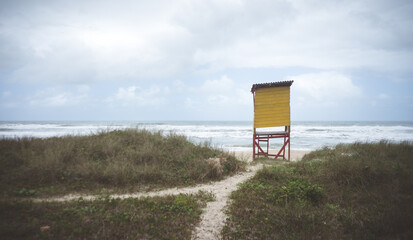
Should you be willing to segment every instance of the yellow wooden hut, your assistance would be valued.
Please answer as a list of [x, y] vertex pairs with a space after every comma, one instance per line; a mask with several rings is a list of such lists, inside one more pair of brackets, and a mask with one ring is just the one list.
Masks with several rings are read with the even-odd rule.
[[[253, 159], [258, 156], [273, 157], [286, 159], [286, 148], [288, 148], [288, 160], [290, 160], [290, 134], [291, 130], [290, 109], [290, 88], [293, 82], [294, 81], [283, 81], [279, 82], [255, 84], [250, 88], [253, 95], [254, 107], [253, 138]], [[275, 138], [283, 139], [282, 147], [281, 147], [277, 154], [269, 154], [270, 139], [277, 139]], [[280, 129], [279, 127], [285, 127]]]

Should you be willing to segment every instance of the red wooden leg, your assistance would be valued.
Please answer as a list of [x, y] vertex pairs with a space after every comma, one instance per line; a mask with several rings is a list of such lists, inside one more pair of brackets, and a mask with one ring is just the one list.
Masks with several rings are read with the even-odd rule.
[[253, 134], [253, 162], [255, 159], [255, 149], [256, 145], [255, 147], [256, 141], [256, 136], [257, 135]]

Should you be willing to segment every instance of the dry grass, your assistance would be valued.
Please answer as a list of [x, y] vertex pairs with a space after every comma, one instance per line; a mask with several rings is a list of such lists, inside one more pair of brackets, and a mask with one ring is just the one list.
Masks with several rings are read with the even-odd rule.
[[[140, 188], [164, 187], [181, 186], [221, 179], [225, 176], [233, 174], [243, 168], [243, 164], [237, 160], [234, 156], [211, 147], [206, 143], [197, 145], [190, 142], [185, 137], [171, 133], [165, 137], [160, 131], [154, 133], [144, 130], [129, 129], [118, 131], [107, 131], [88, 136], [70, 136], [49, 138], [45, 139], [34, 138], [0, 139], [0, 188], [3, 196], [46, 195], [64, 193], [75, 191], [99, 191], [104, 188], [119, 191], [135, 191]], [[207, 159], [219, 156], [225, 160], [220, 171], [208, 163]]]

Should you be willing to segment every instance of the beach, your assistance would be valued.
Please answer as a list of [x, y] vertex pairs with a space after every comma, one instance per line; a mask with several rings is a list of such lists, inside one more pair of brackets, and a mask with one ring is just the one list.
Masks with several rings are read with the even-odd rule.
[[[252, 150], [250, 151], [238, 151], [234, 152], [236, 157], [240, 160], [248, 162], [252, 162], [253, 161], [252, 156]], [[290, 161], [300, 161], [304, 155], [312, 151], [304, 150], [292, 150], [294, 149], [290, 150], [291, 156]], [[270, 154], [275, 154], [277, 153], [276, 150], [270, 150]], [[280, 157], [279, 159], [281, 159]]]

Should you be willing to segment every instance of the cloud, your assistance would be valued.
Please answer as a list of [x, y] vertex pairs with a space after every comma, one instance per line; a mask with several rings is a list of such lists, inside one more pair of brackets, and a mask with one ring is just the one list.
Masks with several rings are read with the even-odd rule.
[[123, 80], [134, 81], [151, 78], [163, 78], [194, 71], [218, 71], [230, 68], [285, 67], [302, 67], [326, 70], [369, 68], [378, 71], [393, 71], [410, 72], [413, 59], [413, 23], [411, 15], [413, 4], [409, 1], [332, 1], [324, 2], [295, 0], [291, 1], [273, 0], [248, 1], [240, 0], [216, 1], [183, 1], [123, 1], [115, 3], [111, 1], [58, 1], [54, 2], [20, 1], [4, 3], [0, 15], [0, 68], [9, 72], [12, 79], [16, 81], [53, 82], [84, 82]]
[[250, 105], [251, 96], [245, 84], [236, 84], [236, 82], [227, 76], [223, 75], [218, 79], [206, 80], [201, 87], [200, 90], [207, 94], [206, 99], [207, 99], [207, 103], [213, 106], [226, 107], [243, 106]]
[[91, 88], [87, 85], [80, 85], [77, 87], [77, 91], [80, 93], [89, 93], [90, 89]]
[[380, 94], [379, 94], [378, 98], [382, 100], [386, 100], [390, 98], [390, 96], [388, 94], [382, 93]]
[[29, 105], [33, 106], [42, 107], [59, 107], [74, 106], [84, 104], [88, 102], [91, 102], [87, 93], [83, 92], [72, 92], [64, 90], [57, 88], [48, 88], [43, 90], [37, 91], [34, 95], [27, 98]]
[[185, 100], [185, 104], [184, 104], [186, 108], [193, 108], [194, 102], [193, 104], [193, 100], [189, 97], [188, 96]]
[[[390, 5], [383, 1], [377, 1], [370, 3], [355, 1], [331, 1], [322, 3], [311, 1], [269, 1], [249, 2], [239, 1], [229, 6], [223, 3], [218, 10], [214, 8], [206, 13], [208, 22], [200, 21], [201, 25], [193, 28], [202, 31], [201, 37], [210, 43], [207, 47], [198, 49], [195, 56], [198, 64], [208, 66], [212, 69], [223, 69], [233, 67], [287, 67], [296, 66], [323, 69], [356, 68], [365, 68], [391, 71], [397, 70], [410, 71], [410, 63], [412, 59], [413, 45], [411, 39], [407, 33], [413, 34], [413, 23], [411, 18], [403, 8], [413, 9], [413, 4], [400, 1]], [[188, 21], [191, 27], [193, 22]]]
[[2, 91], [0, 99], [1, 99], [0, 106], [0, 107], [9, 108], [13, 108], [19, 105], [19, 104], [14, 98], [14, 94], [10, 91]]
[[5, 53], [0, 60], [0, 67], [15, 68], [11, 77], [17, 81], [52, 82], [87, 82], [111, 80], [116, 79], [137, 80], [154, 77], [163, 77], [174, 73], [188, 62], [185, 58], [186, 30], [169, 22], [168, 17], [173, 13], [171, 5], [166, 5], [165, 10], [161, 5], [146, 3], [132, 1], [127, 4], [114, 4], [109, 1], [98, 1], [78, 2], [74, 4], [54, 3], [46, 5], [29, 1], [25, 4], [15, 5], [11, 4], [7, 6], [10, 13], [0, 15], [0, 21], [4, 24], [0, 25], [0, 42], [9, 43], [1, 45], [0, 52]]
[[319, 73], [313, 73], [287, 77], [293, 80], [292, 94], [294, 95], [294, 99], [298, 99], [298, 104], [303, 105], [312, 104], [316, 102], [325, 106], [334, 105], [342, 101], [346, 101], [361, 97], [362, 93], [362, 89], [354, 84], [351, 78], [340, 73], [332, 72], [323, 72]]
[[205, 81], [203, 85], [201, 86], [201, 90], [205, 92], [210, 92], [214, 93], [219, 92], [228, 92], [233, 90], [235, 86], [235, 85], [234, 81], [225, 75], [222, 75], [220, 79], [216, 79], [210, 80]]
[[9, 91], [3, 91], [1, 96], [2, 96], [3, 99], [10, 98], [8, 97], [12, 96], [12, 93]]
[[147, 89], [143, 89], [137, 86], [130, 86], [126, 88], [119, 88], [114, 96], [110, 97], [105, 101], [113, 105], [120, 105], [124, 107], [131, 106], [154, 106], [162, 104], [166, 102], [166, 97], [169, 92], [169, 88], [166, 87], [162, 88], [158, 86], [153, 86]]
[[229, 97], [225, 95], [209, 95], [207, 99], [208, 104], [210, 104], [214, 106], [228, 107], [229, 105], [233, 105], [234, 102], [230, 101], [233, 100]]

